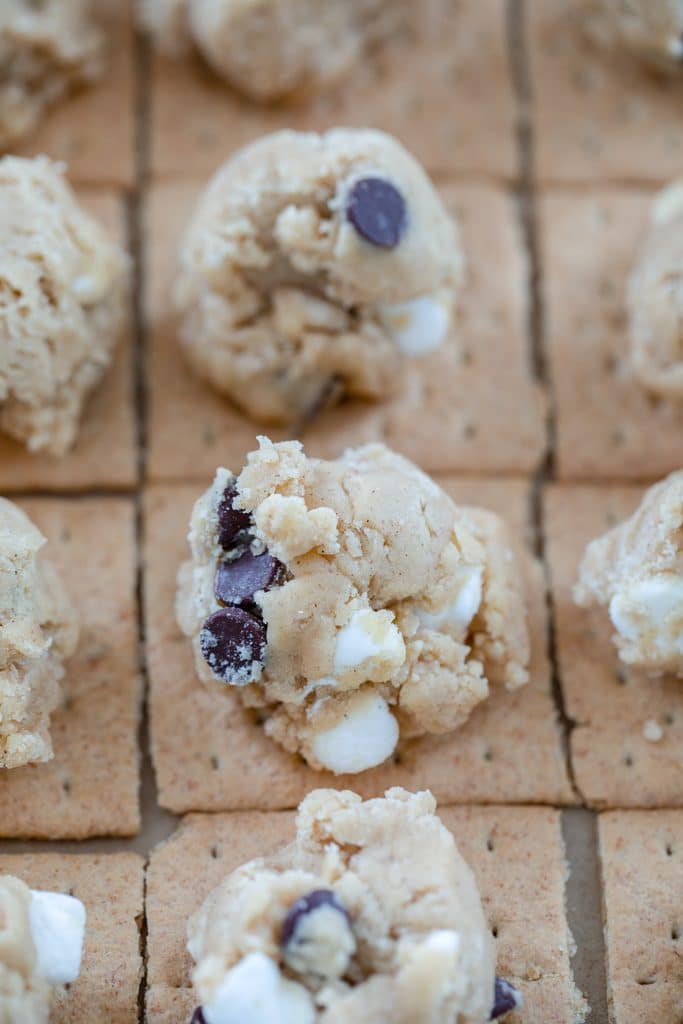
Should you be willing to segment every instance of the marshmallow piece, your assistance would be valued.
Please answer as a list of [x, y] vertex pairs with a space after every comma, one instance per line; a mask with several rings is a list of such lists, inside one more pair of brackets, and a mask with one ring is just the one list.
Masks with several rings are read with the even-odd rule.
[[312, 745], [313, 755], [325, 768], [337, 774], [360, 772], [382, 763], [394, 751], [399, 735], [398, 725], [385, 700], [376, 694], [359, 693], [350, 700], [343, 718], [337, 725], [316, 735]]
[[455, 578], [459, 583], [459, 588], [456, 600], [437, 612], [431, 613], [421, 609], [416, 609], [416, 614], [422, 625], [429, 629], [438, 630], [444, 625], [452, 628], [460, 635], [464, 637], [481, 604], [483, 589], [483, 568], [473, 566], [471, 567], [462, 567]]
[[683, 215], [683, 180], [677, 180], [666, 187], [657, 194], [653, 202], [650, 215], [652, 224], [656, 226], [661, 226]]
[[[333, 672], [337, 676], [342, 675], [346, 672], [360, 668], [367, 662], [380, 661], [380, 672], [386, 667], [385, 678], [401, 665], [405, 659], [405, 646], [400, 631], [393, 621], [393, 615], [385, 610], [377, 612], [371, 609], [362, 609], [354, 613], [349, 623], [337, 633]], [[378, 682], [383, 676], [373, 672], [373, 679]]]
[[202, 1009], [206, 1024], [313, 1024], [316, 1015], [314, 1005], [307, 991], [303, 986], [282, 977], [277, 964], [263, 953], [255, 952], [247, 955], [234, 967], [228, 971], [216, 990], [212, 1003], [203, 1004]]
[[450, 322], [449, 313], [443, 304], [429, 295], [423, 295], [405, 303], [387, 304], [379, 304], [378, 311], [381, 321], [391, 334], [396, 344], [402, 352], [408, 355], [415, 356], [429, 352], [440, 346], [446, 338]]
[[60, 985], [74, 982], [79, 975], [84, 941], [86, 914], [85, 908], [80, 900], [65, 894], [32, 890], [29, 908], [29, 922], [31, 934], [36, 951], [37, 973], [51, 984]]
[[672, 651], [683, 655], [683, 577], [671, 572], [639, 581], [613, 596], [609, 606], [610, 617], [617, 631], [627, 640], [639, 646], [659, 648], [664, 655]]

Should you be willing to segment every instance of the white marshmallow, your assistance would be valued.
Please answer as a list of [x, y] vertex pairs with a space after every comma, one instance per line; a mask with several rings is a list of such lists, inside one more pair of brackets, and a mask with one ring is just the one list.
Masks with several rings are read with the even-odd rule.
[[203, 1004], [202, 1011], [207, 1024], [313, 1024], [315, 1017], [315, 1009], [308, 991], [301, 985], [282, 977], [277, 964], [263, 953], [255, 952], [247, 955], [234, 967], [228, 971], [218, 987], [211, 1003]]
[[683, 214], [683, 180], [677, 180], [666, 187], [657, 194], [652, 204], [650, 216], [653, 224], [660, 227]]
[[391, 334], [397, 346], [407, 355], [416, 356], [432, 351], [441, 345], [447, 336], [450, 320], [448, 311], [444, 305], [428, 294], [404, 303], [388, 304], [379, 304], [378, 310], [381, 321]]
[[313, 755], [324, 767], [337, 774], [360, 772], [382, 763], [393, 751], [398, 740], [399, 730], [396, 720], [389, 710], [387, 703], [381, 696], [370, 693], [358, 693], [350, 702], [342, 720], [330, 729], [315, 735], [312, 747]]
[[32, 891], [29, 909], [29, 925], [36, 952], [38, 974], [52, 984], [57, 985], [72, 983], [79, 976], [84, 941], [86, 917], [85, 907], [80, 900], [66, 894], [37, 891]]
[[445, 625], [451, 628], [464, 637], [473, 619], [480, 608], [483, 591], [483, 569], [479, 567], [463, 567], [457, 574], [456, 581], [459, 585], [456, 600], [435, 613], [430, 613], [422, 609], [416, 609], [416, 613], [422, 625], [429, 629], [438, 630]]
[[366, 662], [377, 658], [382, 662], [388, 662], [392, 670], [402, 664], [405, 658], [405, 646], [399, 630], [387, 612], [376, 612], [371, 609], [362, 609], [354, 613], [349, 623], [337, 633], [334, 660], [334, 673], [338, 676], [347, 671], [361, 667]]
[[612, 596], [609, 608], [610, 616], [615, 627], [624, 638], [637, 645], [659, 648], [665, 654], [672, 651], [683, 656], [683, 577], [671, 572], [640, 581]]

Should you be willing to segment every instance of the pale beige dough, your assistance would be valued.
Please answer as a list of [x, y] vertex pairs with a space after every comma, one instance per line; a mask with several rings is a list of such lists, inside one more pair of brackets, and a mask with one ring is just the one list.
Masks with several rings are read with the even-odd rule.
[[59, 683], [64, 674], [63, 661], [75, 651], [78, 633], [77, 616], [52, 565], [39, 556], [46, 539], [18, 507], [5, 499], [0, 499], [0, 768], [15, 768], [30, 763], [47, 761], [53, 756], [49, 733], [49, 718], [60, 698]]
[[653, 203], [650, 227], [640, 251], [629, 282], [628, 301], [630, 318], [631, 362], [634, 375], [648, 391], [660, 397], [677, 400], [683, 399], [683, 181], [677, 181], [660, 193]]
[[[337, 129], [321, 134], [281, 131], [247, 146], [219, 170], [200, 199], [182, 244], [175, 296], [181, 320], [180, 335], [188, 360], [202, 377], [258, 421], [291, 423], [329, 397], [331, 380], [338, 384], [338, 393], [369, 399], [383, 398], [399, 387], [404, 360], [446, 341], [463, 264], [456, 228], [420, 164], [394, 139], [378, 131]], [[406, 210], [405, 231], [393, 249], [369, 243], [354, 227], [348, 216], [349, 197], [360, 181], [372, 178], [388, 183], [402, 195]]]
[[6, 157], [0, 161], [0, 429], [25, 444], [30, 451], [44, 451], [60, 457], [75, 443], [83, 402], [105, 372], [126, 317], [128, 261], [123, 251], [109, 238], [103, 228], [81, 208], [63, 176], [62, 169], [45, 158], [25, 159]]
[[0, 4], [0, 151], [5, 150], [34, 130], [45, 110], [75, 86], [94, 81], [103, 71], [103, 36], [96, 24], [92, 0], [3, 0]]
[[36, 972], [37, 960], [35, 946], [30, 932], [29, 911], [31, 891], [22, 881], [11, 876], [0, 876], [0, 1024], [48, 1024], [50, 1013], [51, 985]]
[[[523, 580], [502, 522], [489, 511], [457, 507], [433, 481], [405, 459], [378, 444], [348, 451], [337, 461], [307, 459], [299, 442], [274, 444], [263, 437], [238, 477], [220, 468], [211, 487], [195, 504], [189, 534], [192, 557], [180, 570], [177, 608], [180, 627], [192, 638], [198, 674], [210, 686], [236, 685], [245, 705], [265, 709], [265, 731], [288, 750], [301, 752], [312, 767], [356, 773], [383, 761], [392, 754], [399, 737], [451, 731], [465, 722], [475, 707], [489, 696], [490, 685], [514, 688], [527, 682], [529, 650]], [[208, 663], [214, 655], [204, 628], [208, 617], [222, 608], [213, 588], [218, 564], [243, 552], [265, 550], [283, 565], [274, 586], [254, 594], [255, 613], [268, 629], [264, 657], [245, 661], [238, 669]], [[237, 487], [235, 506], [248, 511], [248, 536], [240, 535], [231, 550], [221, 547], [219, 507], [225, 491]]]
[[679, 72], [683, 70], [683, 0], [581, 0], [574, 7], [574, 15], [580, 18], [588, 35], [600, 45], [618, 52], [623, 51], [631, 53], [656, 70], [668, 72]]
[[[394, 787], [383, 798], [364, 801], [350, 791], [315, 790], [299, 806], [295, 842], [272, 857], [251, 861], [235, 871], [210, 895], [188, 924], [188, 948], [196, 964], [192, 979], [208, 1024], [237, 1020], [237, 1016], [221, 1016], [222, 1006], [245, 1008], [244, 1024], [249, 1024], [256, 994], [279, 1006], [288, 1024], [484, 1024], [494, 1004], [495, 953], [474, 877], [459, 852], [453, 838], [435, 814], [436, 802], [429, 792], [413, 794]], [[333, 906], [300, 917], [289, 941], [281, 942], [289, 910], [301, 899], [322, 889], [332, 894], [349, 917]]]
[[328, 88], [349, 75], [357, 64], [380, 42], [400, 32], [405, 27], [411, 0], [293, 0], [143, 0], [143, 18], [164, 51], [177, 55], [193, 43], [212, 69], [235, 89], [256, 102], [271, 102]]
[[683, 676], [683, 471], [678, 471], [648, 490], [638, 508], [631, 517], [589, 544], [581, 564], [575, 595], [578, 604], [586, 607], [597, 604], [607, 606], [615, 629], [614, 640], [621, 659], [628, 664], [644, 668], [654, 673], [669, 672]]

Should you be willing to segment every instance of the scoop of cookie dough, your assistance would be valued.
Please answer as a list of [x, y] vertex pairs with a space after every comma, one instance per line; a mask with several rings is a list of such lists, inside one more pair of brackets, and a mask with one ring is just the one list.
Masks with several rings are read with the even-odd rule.
[[86, 914], [84, 906], [78, 899], [65, 894], [31, 890], [21, 880], [9, 875], [0, 875], [0, 1023], [9, 1024], [48, 1024], [53, 987], [72, 983], [78, 977], [83, 949]]
[[629, 0], [628, 4], [620, 0], [581, 0], [575, 12], [590, 37], [600, 45], [609, 49], [631, 53], [655, 70], [669, 72], [680, 72], [683, 68], [683, 0]]
[[143, 17], [162, 48], [173, 55], [181, 52], [193, 43], [213, 70], [232, 86], [256, 102], [272, 102], [297, 95], [317, 92], [329, 87], [347, 76], [368, 50], [401, 29], [410, 7], [407, 0], [297, 0], [143, 0]]
[[91, 0], [2, 0], [0, 7], [0, 149], [4, 151], [35, 128], [45, 110], [75, 86], [94, 81], [103, 71], [103, 37], [94, 20]]
[[668, 399], [683, 399], [683, 181], [677, 181], [660, 193], [653, 204], [650, 227], [629, 282], [628, 301], [630, 318], [631, 362], [634, 375], [649, 392]]
[[639, 507], [632, 516], [589, 545], [581, 564], [575, 593], [576, 603], [587, 607], [594, 604], [607, 605], [615, 630], [614, 641], [623, 662], [655, 672], [670, 672], [683, 677], [683, 471], [678, 471], [648, 490]]
[[61, 168], [44, 158], [28, 159], [6, 157], [0, 161], [0, 428], [35, 452], [41, 450], [57, 456], [64, 455], [76, 439], [80, 414], [85, 398], [102, 377], [125, 319], [128, 263], [125, 254], [108, 237], [103, 228], [82, 209], [64, 179]]
[[265, 731], [289, 751], [299, 751], [314, 768], [356, 773], [385, 761], [393, 752], [400, 737], [455, 730], [489, 694], [489, 683], [514, 688], [526, 682], [529, 651], [522, 579], [501, 521], [490, 512], [457, 507], [427, 475], [379, 443], [348, 451], [337, 461], [308, 460], [298, 442], [274, 444], [262, 437], [239, 476], [220, 468], [211, 487], [195, 504], [189, 534], [192, 557], [180, 570], [177, 609], [181, 629], [192, 638], [198, 675], [207, 685], [235, 687], [246, 705], [266, 709]]
[[188, 923], [188, 949], [196, 964], [193, 980], [206, 1024], [356, 1024], [480, 1024], [521, 1003], [517, 991], [506, 985], [507, 1007], [501, 997], [504, 981], [494, 988], [495, 952], [473, 875], [460, 854], [452, 836], [435, 815], [436, 803], [430, 792], [413, 794], [394, 787], [381, 799], [363, 801], [353, 793], [322, 789], [311, 792], [299, 807], [295, 841], [276, 855], [244, 864], [223, 881]]
[[0, 499], [0, 768], [12, 768], [35, 762], [47, 761], [53, 756], [49, 733], [49, 717], [60, 697], [59, 682], [64, 673], [62, 661], [73, 653], [77, 640], [77, 618], [54, 567], [38, 555], [46, 540], [21, 509], [4, 499]]
[[186, 354], [198, 373], [255, 419], [289, 424], [321, 403], [335, 380], [339, 393], [372, 400], [388, 395], [398, 386], [403, 358], [430, 351], [447, 338], [462, 261], [455, 227], [421, 166], [394, 139], [377, 131], [337, 129], [324, 134], [277, 132], [245, 148], [217, 173], [199, 202], [181, 249], [176, 298], [182, 321], [180, 331]]

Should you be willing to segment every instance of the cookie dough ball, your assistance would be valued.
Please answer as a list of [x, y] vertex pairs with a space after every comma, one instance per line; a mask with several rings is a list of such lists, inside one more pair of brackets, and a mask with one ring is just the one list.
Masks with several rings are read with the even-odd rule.
[[0, 150], [5, 150], [34, 129], [45, 111], [72, 88], [98, 79], [103, 69], [103, 36], [94, 21], [91, 0], [1, 0], [0, 13]]
[[49, 717], [60, 698], [59, 682], [64, 673], [63, 662], [75, 649], [78, 635], [77, 618], [53, 566], [38, 555], [46, 539], [22, 511], [9, 501], [0, 498], [0, 768], [12, 768], [35, 762], [47, 761], [53, 756], [49, 733]]
[[299, 807], [295, 842], [271, 858], [253, 860], [234, 871], [207, 899], [188, 924], [188, 949], [196, 964], [193, 979], [205, 1024], [252, 1024], [276, 1019], [290, 1024], [416, 1024], [482, 1024], [521, 1002], [512, 985], [506, 988], [513, 1005], [504, 1009], [494, 990], [495, 953], [473, 874], [459, 853], [453, 837], [435, 815], [436, 803], [430, 792], [412, 794], [395, 787], [382, 798], [363, 801], [353, 793], [321, 789], [311, 792]]
[[613, 639], [623, 662], [657, 673], [670, 672], [683, 677], [683, 471], [678, 471], [648, 490], [639, 507], [631, 517], [589, 545], [581, 564], [575, 594], [576, 601], [580, 606], [606, 605], [616, 631]]
[[396, 388], [404, 355], [415, 356], [441, 345], [448, 333], [462, 261], [455, 227], [421, 166], [394, 139], [376, 131], [337, 129], [323, 135], [285, 131], [272, 134], [245, 148], [219, 171], [200, 200], [182, 246], [176, 297], [182, 320], [181, 337], [187, 356], [198, 373], [255, 419], [275, 423], [291, 423], [319, 404], [334, 379], [345, 394], [372, 400], [388, 395]]
[[587, 34], [602, 47], [619, 52], [631, 53], [655, 70], [669, 72], [683, 71], [683, 0], [581, 0], [576, 12]]
[[53, 987], [73, 983], [79, 975], [84, 941], [86, 914], [84, 906], [78, 899], [65, 894], [30, 890], [21, 880], [9, 875], [0, 876], [0, 1021], [10, 1024], [48, 1024]]
[[677, 400], [683, 399], [683, 181], [678, 181], [661, 192], [653, 204], [650, 228], [629, 281], [628, 302], [630, 318], [631, 364], [634, 375], [649, 392], [660, 397]]
[[28, 159], [6, 157], [0, 161], [0, 428], [33, 451], [44, 451], [60, 457], [75, 443], [83, 401], [105, 372], [125, 320], [128, 260], [122, 250], [109, 239], [103, 228], [82, 209], [64, 179], [61, 168], [44, 158]]
[[272, 102], [296, 95], [319, 92], [345, 78], [372, 46], [397, 32], [403, 24], [409, 7], [407, 0], [294, 0], [143, 0], [143, 18], [162, 48], [172, 54], [177, 54], [193, 43], [213, 70], [228, 83], [249, 98], [258, 102]]
[[192, 638], [198, 675], [207, 685], [236, 687], [245, 704], [265, 709], [265, 731], [288, 750], [299, 751], [313, 767], [339, 773], [363, 771], [388, 759], [400, 737], [455, 730], [489, 694], [489, 683], [514, 688], [526, 683], [529, 652], [522, 578], [500, 519], [482, 510], [458, 508], [433, 481], [405, 459], [378, 444], [348, 451], [337, 461], [308, 460], [298, 442], [274, 444], [263, 437], [238, 477], [220, 468], [211, 487], [194, 506], [189, 535], [192, 557], [180, 570], [177, 610], [181, 629]]

